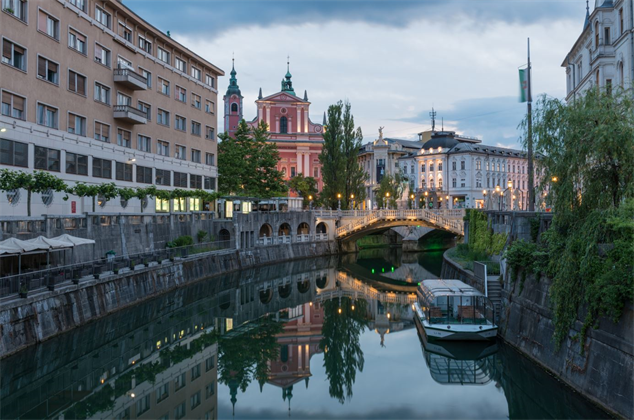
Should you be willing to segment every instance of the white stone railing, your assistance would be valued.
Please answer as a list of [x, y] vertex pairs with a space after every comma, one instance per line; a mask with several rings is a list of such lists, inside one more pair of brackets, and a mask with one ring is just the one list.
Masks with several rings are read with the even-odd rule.
[[346, 297], [357, 298], [362, 297], [387, 303], [406, 304], [413, 304], [416, 300], [416, 296], [413, 292], [409, 294], [405, 293], [381, 292], [359, 280], [354, 278], [343, 272], [338, 272], [337, 277], [340, 287], [333, 290], [318, 291], [317, 299], [322, 301], [345, 296]]
[[374, 211], [367, 215], [352, 222], [337, 228], [336, 233], [338, 237], [344, 236], [368, 226], [379, 221], [392, 221], [396, 220], [423, 221], [427, 222], [438, 228], [447, 230], [460, 235], [464, 235], [463, 221], [460, 219], [446, 217], [430, 210], [422, 209], [416, 209], [412, 210], [380, 210]]

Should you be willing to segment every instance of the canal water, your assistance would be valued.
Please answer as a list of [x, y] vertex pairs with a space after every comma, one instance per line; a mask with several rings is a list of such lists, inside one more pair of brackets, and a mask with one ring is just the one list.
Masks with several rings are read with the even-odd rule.
[[119, 312], [0, 361], [0, 418], [197, 419], [230, 418], [421, 418], [474, 419], [603, 418], [607, 415], [502, 342], [469, 345], [425, 342], [416, 331], [407, 298], [419, 280], [440, 275], [442, 252], [405, 254], [393, 249], [370, 249], [351, 257], [310, 259], [234, 273], [204, 281]]

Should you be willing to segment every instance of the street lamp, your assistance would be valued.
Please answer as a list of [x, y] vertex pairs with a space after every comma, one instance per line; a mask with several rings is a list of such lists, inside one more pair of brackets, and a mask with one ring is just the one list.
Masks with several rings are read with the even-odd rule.
[[351, 200], [351, 206], [350, 210], [353, 210], [354, 208], [354, 196], [355, 198], [354, 194], [351, 194], [350, 198]]
[[341, 194], [339, 193], [337, 194], [338, 204], [338, 210], [341, 210]]
[[385, 204], [384, 208], [387, 209], [388, 209], [389, 204], [388, 203], [390, 195], [390, 193], [388, 192], [386, 192], [385, 197], [386, 197]]
[[313, 198], [312, 194], [311, 196], [310, 194], [308, 198], [309, 200], [309, 210], [312, 210]]
[[411, 205], [412, 210], [414, 207], [414, 203], [415, 195], [413, 194], [410, 195]]
[[449, 208], [449, 204], [450, 204], [449, 200], [449, 196], [448, 195], [444, 198], [446, 198], [446, 204], [448, 210]]
[[487, 192], [488, 191], [484, 190], [482, 191], [483, 195], [483, 204], [482, 208], [485, 209], [486, 209]]
[[551, 179], [551, 181], [555, 183], [558, 182], [558, 178], [557, 176], [553, 176]]

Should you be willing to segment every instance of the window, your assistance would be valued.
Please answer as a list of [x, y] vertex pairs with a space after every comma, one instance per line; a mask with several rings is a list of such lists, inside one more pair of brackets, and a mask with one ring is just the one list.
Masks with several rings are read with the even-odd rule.
[[116, 180], [132, 182], [133, 165], [125, 163], [120, 162], [116, 162], [116, 175], [115, 173]]
[[159, 387], [156, 391], [156, 402], [158, 403], [162, 401], [169, 396], [169, 382], [159, 386]]
[[477, 180], [476, 178], [476, 188], [482, 188], [482, 181], [479, 177]]
[[86, 77], [75, 72], [69, 69], [69, 84], [68, 89], [71, 91], [81, 95], [86, 95]]
[[[237, 103], [232, 103], [231, 106], [231, 112], [234, 113], [238, 112], [238, 107]], [[283, 118], [285, 118], [284, 116]]]
[[481, 170], [481, 162], [480, 160], [476, 160], [476, 170]]
[[465, 168], [466, 162], [464, 161], [459, 162], [461, 163], [461, 170], [465, 170]]
[[319, 168], [315, 167], [313, 169], [313, 177], [317, 179], [318, 177], [319, 179]]
[[0, 139], [0, 164], [22, 167], [28, 167], [28, 146], [27, 144], [4, 139]]
[[434, 171], [434, 164], [432, 163], [430, 163], [429, 167], [429, 171], [432, 172]]
[[167, 51], [159, 47], [157, 47], [157, 58], [161, 61], [168, 64], [170, 63], [170, 53]]
[[132, 62], [120, 56], [117, 56], [117, 67], [126, 69], [125, 68], [133, 70], [133, 66]]
[[186, 72], [186, 63], [182, 59], [175, 57], [175, 61], [174, 61], [176, 69], [177, 69], [182, 72]]
[[8, 92], [3, 90], [2, 95], [2, 102], [1, 111], [2, 115], [22, 120], [25, 120], [25, 98]]
[[604, 43], [605, 45], [609, 45], [611, 44], [610, 29], [609, 27], [605, 27], [604, 30]]
[[201, 211], [201, 199], [199, 198], [189, 198], [189, 211]]
[[212, 76], [208, 74], [206, 74], [205, 77], [205, 81], [207, 85], [213, 88], [215, 87], [215, 78]]
[[165, 126], [169, 127], [170, 123], [170, 116], [169, 112], [161, 109], [158, 109], [157, 119], [157, 123]]
[[191, 133], [192, 135], [201, 136], [201, 124], [197, 122], [193, 121], [191, 123]]
[[132, 29], [126, 26], [123, 22], [119, 21], [119, 35], [129, 42], [132, 42]]
[[215, 114], [215, 103], [211, 101], [207, 100], [206, 99], [205, 112], [213, 114], [214, 112]]
[[117, 105], [124, 105], [131, 106], [132, 99], [131, 98], [131, 97], [120, 92], [117, 92]]
[[136, 181], [137, 183], [141, 183], [152, 184], [153, 180], [152, 179], [152, 168], [150, 167], [138, 166], [136, 168]]
[[191, 76], [197, 80], [201, 81], [202, 79], [202, 77], [201, 70], [193, 66], [192, 65], [191, 72]]
[[175, 150], [175, 158], [185, 160], [186, 158], [186, 147], [184, 146], [176, 145]]
[[148, 394], [138, 399], [136, 405], [136, 415], [137, 417], [150, 409], [150, 394]]
[[137, 141], [138, 150], [145, 152], [151, 152], [151, 138], [143, 135], [141, 135], [139, 133]]
[[178, 420], [184, 418], [186, 414], [186, 409], [185, 402], [183, 402], [177, 406], [174, 411], [174, 415], [176, 420]]
[[58, 85], [59, 81], [59, 68], [58, 64], [51, 61], [43, 57], [38, 56], [38, 78], [42, 79], [55, 84]]
[[175, 88], [175, 99], [182, 102], [186, 102], [187, 98], [186, 89], [181, 87], [177, 85]]
[[151, 121], [151, 105], [141, 101], [138, 101], [138, 107], [137, 105], [138, 110], [139, 110], [145, 113], [148, 121]]
[[66, 170], [65, 170], [67, 174], [88, 175], [88, 156], [76, 154], [74, 153], [66, 152]]
[[107, 105], [110, 105], [110, 88], [97, 82], [95, 82], [94, 93], [94, 100], [103, 103]]
[[426, 172], [426, 165], [424, 162], [421, 166], [421, 172], [424, 173]]
[[175, 386], [175, 391], [177, 391], [184, 387], [186, 383], [186, 374], [187, 373], [183, 372], [175, 378], [174, 382]]
[[201, 367], [199, 363], [191, 368], [191, 382], [201, 376]]
[[152, 43], [142, 36], [138, 36], [138, 47], [146, 52], [150, 54], [152, 53]]
[[69, 0], [69, 4], [70, 3], [75, 6], [79, 9], [83, 11], [85, 11], [85, 0]]
[[86, 46], [86, 36], [71, 28], [69, 28], [69, 47], [81, 53], [82, 54], [86, 55], [87, 51]]
[[148, 89], [150, 89], [152, 86], [152, 73], [144, 69], [139, 67], [139, 71], [144, 78], [145, 78], [147, 82], [146, 83]]
[[200, 150], [192, 149], [191, 152], [191, 161], [195, 163], [201, 163], [201, 154]]
[[213, 153], [206, 153], [205, 165], [214, 166], [215, 164], [215, 157]]
[[490, 188], [490, 180], [491, 179], [487, 178], [487, 188]]
[[201, 393], [199, 390], [197, 393], [193, 394], [190, 398], [190, 406], [192, 410], [196, 408], [201, 402]]
[[169, 156], [169, 143], [164, 141], [158, 140], [157, 143], [157, 154], [164, 156]]
[[455, 188], [456, 188], [457, 182], [456, 178], [452, 178], [452, 187]]
[[118, 129], [117, 130], [117, 145], [122, 146], [127, 148], [131, 148], [131, 132], [120, 128]]
[[286, 117], [284, 116], [280, 118], [280, 133], [288, 133], [288, 122]]
[[403, 173], [406, 174], [407, 174], [407, 165], [405, 165], [403, 169]]
[[186, 173], [174, 172], [174, 186], [177, 187], [182, 187], [186, 188], [187, 186], [187, 175]]
[[86, 135], [86, 118], [69, 112], [68, 117], [68, 124], [67, 131], [70, 133], [79, 135], [84, 136]]
[[606, 79], [605, 83], [606, 93], [609, 95], [613, 94], [612, 93], [612, 79]]
[[186, 119], [187, 118], [176, 115], [175, 120], [175, 129], [178, 130], [182, 131], [186, 131]]
[[112, 179], [112, 161], [110, 160], [101, 159], [97, 158], [93, 158], [93, 177], [103, 178], [108, 179]]
[[441, 189], [443, 188], [443, 180], [444, 179], [440, 178], [438, 180], [438, 188]]
[[96, 6], [95, 13], [95, 19], [103, 25], [110, 29], [111, 27], [111, 15], [105, 11], [105, 10], [98, 6]]
[[291, 167], [291, 178], [296, 176], [296, 167]]
[[107, 125], [99, 122], [95, 122], [94, 138], [100, 141], [109, 142], [109, 134], [110, 126]]
[[216, 179], [212, 177], [204, 177], [204, 189], [209, 190], [215, 190], [216, 186]]
[[38, 104], [37, 109], [38, 109], [37, 116], [37, 124], [49, 127], [49, 128], [58, 129], [58, 110], [50, 106], [43, 104]]
[[212, 369], [215, 368], [215, 356], [210, 356], [212, 357], [207, 358], [205, 362], [205, 371], [208, 372]]
[[595, 32], [594, 30], [595, 36], [595, 49], [598, 48], [599, 44], [599, 23], [597, 20], [595, 23]]
[[443, 170], [443, 163], [441, 162], [439, 162], [438, 166], [438, 170], [441, 171]]
[[20, 70], [26, 71], [26, 49], [6, 39], [3, 39], [2, 58], [2, 62]]
[[624, 30], [624, 19], [623, 8], [622, 8], [620, 9], [619, 10], [619, 14], [620, 30], [620, 34], [623, 34]]
[[161, 93], [167, 96], [170, 96], [170, 82], [166, 80], [159, 77], [158, 79], [159, 91]]
[[206, 398], [208, 398], [214, 395], [215, 393], [215, 381], [213, 381], [207, 385], [206, 386], [205, 390]]
[[155, 172], [155, 181], [156, 185], [169, 186], [171, 185], [171, 171], [167, 170], [156, 169]]
[[486, 164], [486, 171], [489, 171], [489, 161], [487, 161]]
[[464, 188], [466, 185], [465, 179], [461, 179], [461, 188]]
[[192, 96], [192, 106], [200, 110], [202, 105], [201, 98], [201, 96], [196, 94], [192, 93], [191, 98]]
[[59, 41], [59, 20], [53, 17], [47, 13], [40, 9], [38, 15], [38, 31], [39, 31]]
[[27, 0], [2, 0], [2, 10], [5, 12], [10, 14], [24, 22], [26, 22], [27, 12]]
[[111, 51], [104, 47], [99, 44], [95, 43], [95, 61], [105, 66], [110, 67], [111, 65]]
[[202, 176], [200, 175], [192, 175], [194, 174], [190, 175], [190, 188], [197, 189], [202, 189]]

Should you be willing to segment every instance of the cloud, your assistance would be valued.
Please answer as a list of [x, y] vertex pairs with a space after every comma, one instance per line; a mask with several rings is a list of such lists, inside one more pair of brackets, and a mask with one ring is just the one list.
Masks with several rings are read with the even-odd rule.
[[582, 17], [584, 9], [579, 1], [569, 0], [550, 1], [542, 0], [508, 0], [502, 1], [480, 0], [367, 0], [323, 0], [319, 1], [305, 0], [256, 0], [161, 0], [125, 0], [126, 5], [163, 30], [185, 34], [198, 33], [216, 36], [225, 32], [252, 26], [267, 28], [278, 25], [341, 22], [364, 22], [376, 26], [404, 28], [424, 16], [431, 21], [443, 22], [449, 29], [464, 17], [474, 18], [482, 27], [497, 22], [530, 24], [537, 22], [554, 22], [561, 16], [576, 12]]

